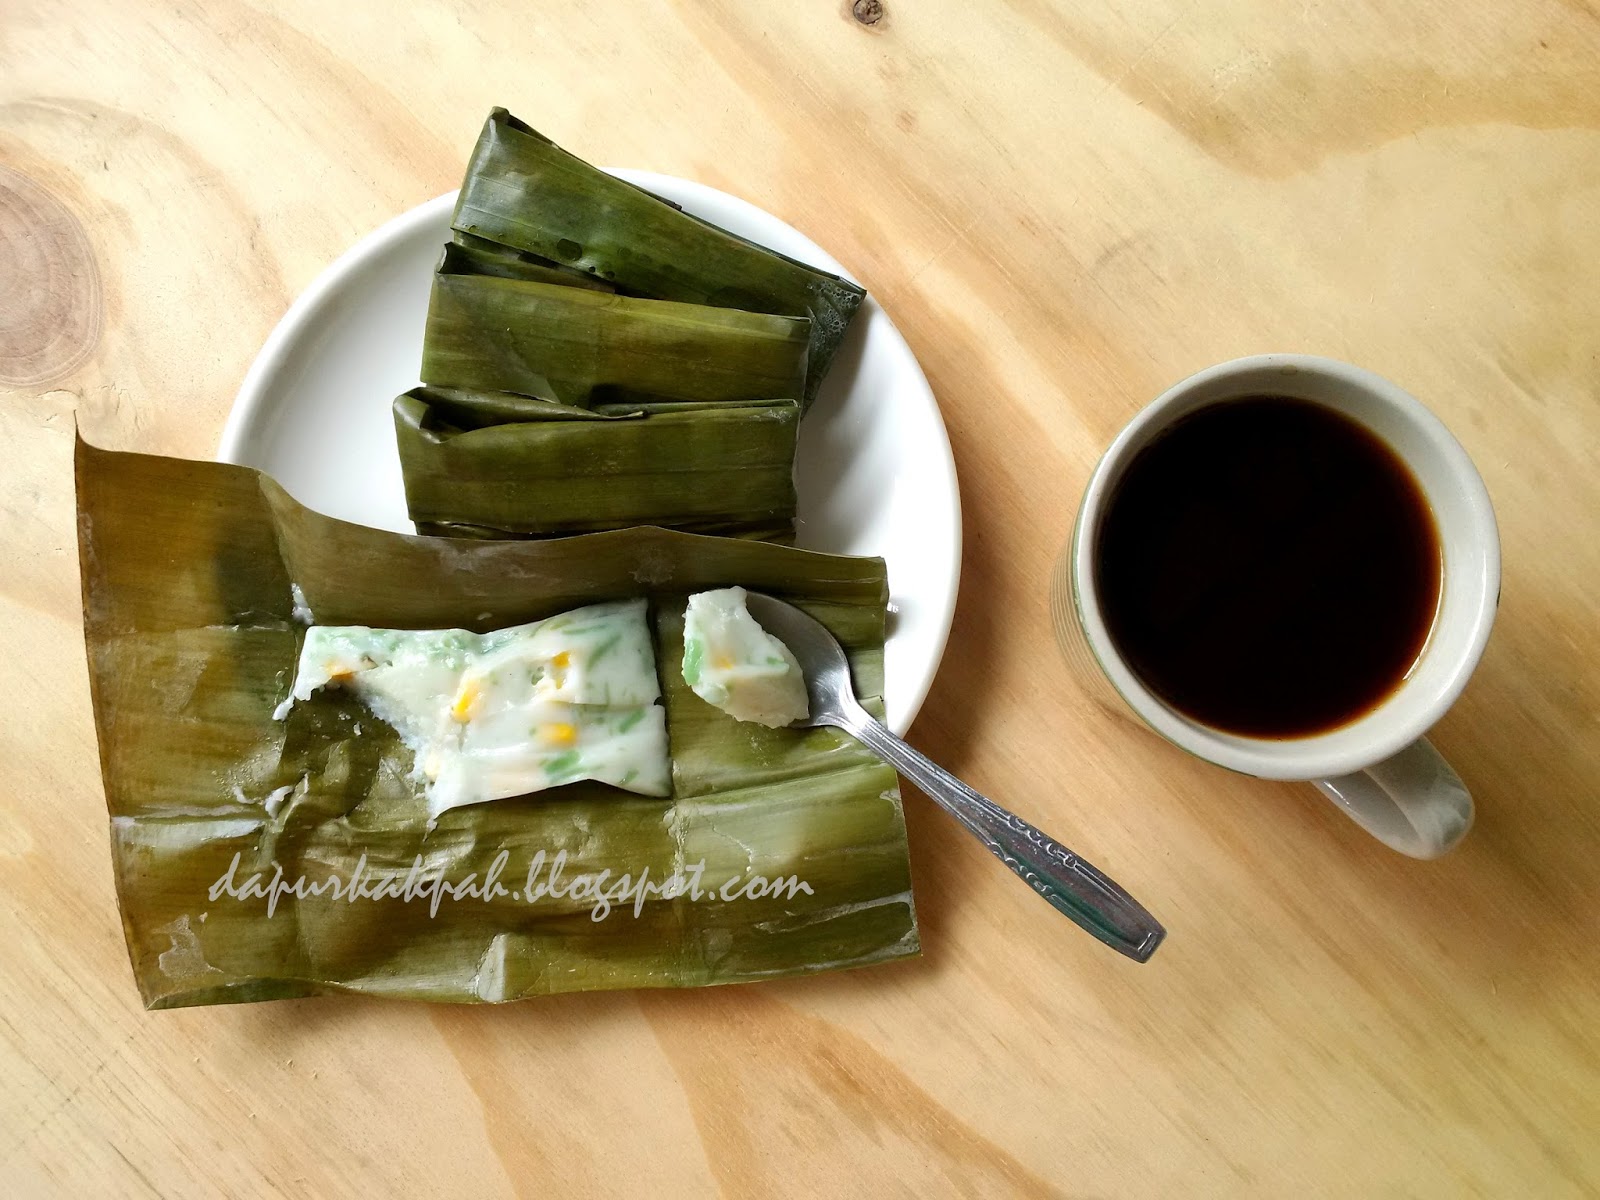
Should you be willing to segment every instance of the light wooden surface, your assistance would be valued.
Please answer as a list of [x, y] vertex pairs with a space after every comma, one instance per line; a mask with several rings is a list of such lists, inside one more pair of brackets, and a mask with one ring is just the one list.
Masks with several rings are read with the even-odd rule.
[[[894, 0], [869, 30], [838, 0], [586, 5], [193, 0], [8, 0], [0, 9], [0, 1098], [0, 1191], [7, 1195], [540, 1195], [1595, 1196], [1600, 1184], [1600, 363], [1600, 13], [1593, 0], [1295, 1]], [[73, 421], [102, 446], [209, 457], [244, 369], [292, 297], [362, 232], [455, 185], [483, 115], [502, 102], [589, 159], [680, 174], [738, 193], [791, 221], [851, 266], [899, 322], [940, 396], [962, 478], [968, 549], [951, 649], [912, 740], [1123, 878], [1173, 931], [1152, 964], [1136, 968], [1056, 918], [920, 797], [907, 803], [926, 955], [908, 964], [815, 980], [690, 993], [582, 996], [475, 1011], [335, 999], [149, 1014], [139, 1008], [117, 920], [82, 649], [69, 458]], [[1245, 781], [1188, 759], [1096, 705], [1053, 648], [1046, 583], [1088, 470], [1117, 427], [1166, 384], [1211, 362], [1272, 348], [1325, 353], [1376, 368], [1426, 400], [1462, 438], [1486, 477], [1504, 532], [1504, 605], [1482, 668], [1435, 738], [1478, 795], [1478, 828], [1447, 861], [1417, 864], [1383, 850], [1304, 787]]]

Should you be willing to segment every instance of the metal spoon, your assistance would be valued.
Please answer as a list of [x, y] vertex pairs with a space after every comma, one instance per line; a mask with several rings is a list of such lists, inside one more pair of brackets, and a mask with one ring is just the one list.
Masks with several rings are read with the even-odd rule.
[[823, 625], [794, 606], [761, 593], [748, 594], [748, 610], [767, 631], [785, 643], [800, 664], [806, 680], [810, 710], [809, 719], [795, 723], [795, 727], [832, 726], [845, 730], [910, 780], [978, 838], [989, 850], [1060, 912], [1107, 945], [1138, 962], [1148, 961], [1165, 936], [1165, 929], [1122, 888], [1089, 863], [1015, 815], [982, 796], [903, 741], [865, 711], [855, 697], [847, 660], [840, 645]]

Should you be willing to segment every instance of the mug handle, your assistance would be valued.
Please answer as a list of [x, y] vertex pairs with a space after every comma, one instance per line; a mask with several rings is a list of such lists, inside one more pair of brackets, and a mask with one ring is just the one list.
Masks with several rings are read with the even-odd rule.
[[1346, 775], [1313, 781], [1318, 790], [1370, 834], [1389, 847], [1414, 858], [1433, 859], [1443, 855], [1460, 842], [1472, 825], [1474, 814], [1473, 798], [1458, 775], [1426, 739], [1418, 739], [1392, 756], [1364, 770]]

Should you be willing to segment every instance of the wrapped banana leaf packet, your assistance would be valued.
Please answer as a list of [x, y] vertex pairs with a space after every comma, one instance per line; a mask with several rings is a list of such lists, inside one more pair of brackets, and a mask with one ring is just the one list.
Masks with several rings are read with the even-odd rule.
[[429, 385], [508, 391], [586, 407], [603, 398], [630, 395], [684, 401], [798, 399], [805, 387], [810, 318], [619, 295], [586, 287], [489, 272], [494, 257], [447, 244], [434, 277], [420, 376]]
[[800, 410], [793, 401], [753, 401], [712, 404], [614, 404], [585, 409], [508, 393], [419, 387], [395, 399], [393, 416], [410, 517], [420, 533], [448, 536], [517, 537], [551, 536], [652, 524], [693, 532], [792, 541], [797, 497], [792, 475]]
[[420, 373], [424, 386], [395, 400], [394, 416], [409, 512], [420, 533], [473, 538], [540, 538], [642, 524], [787, 543], [794, 539], [796, 502], [792, 479], [800, 416], [814, 399], [866, 294], [858, 285], [740, 238], [567, 153], [501, 108], [491, 111], [472, 154], [432, 286]]
[[[135, 975], [146, 1006], [158, 1008], [351, 992], [429, 1001], [496, 1002], [574, 990], [721, 984], [863, 965], [915, 954], [919, 945], [896, 774], [846, 736], [831, 730], [774, 730], [738, 722], [694, 696], [681, 679], [682, 615], [688, 593], [735, 584], [776, 594], [810, 611], [845, 644], [860, 693], [880, 697], [887, 588], [882, 560], [836, 557], [757, 541], [643, 527], [535, 541], [413, 537], [355, 526], [304, 509], [271, 480], [248, 468], [98, 450], [79, 441], [76, 460], [86, 639], [119, 902]], [[646, 598], [671, 756], [671, 795], [654, 798], [587, 781], [447, 810], [430, 824], [410, 749], [348, 689], [326, 688], [275, 716], [290, 693], [307, 624], [490, 631], [602, 601]]]
[[453, 228], [478, 247], [507, 246], [532, 260], [581, 272], [626, 294], [677, 302], [810, 318], [803, 402], [811, 404], [866, 294], [858, 285], [760, 246], [691, 215], [650, 192], [605, 173], [563, 149], [502, 108], [493, 109], [470, 159], [453, 217]]

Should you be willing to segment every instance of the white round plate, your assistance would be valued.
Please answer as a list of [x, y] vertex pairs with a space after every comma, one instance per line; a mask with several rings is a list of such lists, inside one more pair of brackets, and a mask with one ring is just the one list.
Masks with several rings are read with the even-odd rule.
[[[246, 376], [228, 419], [217, 458], [265, 471], [304, 504], [328, 515], [382, 529], [411, 533], [390, 413], [392, 398], [417, 384], [432, 271], [449, 232], [454, 193], [423, 204], [377, 229], [337, 260], [295, 301], [266, 342]], [[900, 734], [907, 730], [926, 696], [944, 649], [953, 615], [960, 565], [961, 522], [956, 476], [945, 429], [928, 383], [903, 338], [872, 296], [867, 298], [802, 429], [795, 472], [799, 494], [798, 545], [837, 553], [881, 556], [887, 560], [892, 610], [885, 664], [887, 723]], [[743, 200], [704, 185], [650, 172], [617, 169], [613, 174], [662, 195], [702, 218], [801, 261], [843, 275], [841, 265], [792, 227]]]

